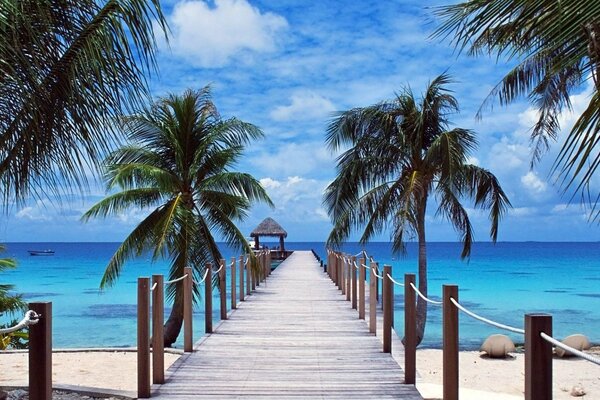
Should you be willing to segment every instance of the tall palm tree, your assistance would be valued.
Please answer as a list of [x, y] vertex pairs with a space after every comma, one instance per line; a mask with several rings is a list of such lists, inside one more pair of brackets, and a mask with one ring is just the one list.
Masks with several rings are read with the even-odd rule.
[[[120, 190], [100, 201], [84, 214], [83, 219], [88, 220], [93, 217], [104, 217], [139, 208], [151, 210], [122, 243], [109, 262], [101, 282], [101, 288], [114, 284], [128, 259], [139, 256], [147, 251], [152, 251], [154, 259], [167, 256], [171, 261], [170, 280], [183, 275], [184, 267], [192, 266], [196, 276], [200, 276], [207, 262], [217, 263], [222, 256], [212, 234], [219, 233], [228, 243], [251, 252], [244, 236], [235, 225], [234, 221], [243, 219], [253, 202], [261, 201], [273, 205], [260, 183], [249, 174], [229, 171], [242, 155], [246, 144], [264, 136], [257, 127], [234, 118], [222, 120], [211, 100], [209, 87], [196, 91], [189, 90], [181, 95], [172, 95], [160, 99], [142, 113], [124, 118], [122, 126], [131, 143], [113, 152], [105, 161], [107, 191]], [[165, 326], [165, 344], [170, 345], [176, 340], [181, 328], [183, 317], [183, 289], [182, 282], [169, 285], [167, 293], [175, 302]]]
[[593, 83], [593, 93], [586, 108], [570, 131], [555, 161], [553, 171], [557, 173], [564, 190], [573, 189], [575, 194], [580, 193], [584, 204], [592, 203], [591, 217], [596, 218], [600, 217], [600, 211], [597, 207], [600, 195], [588, 191], [592, 179], [600, 163], [600, 59], [600, 2], [593, 0], [471, 0], [456, 4], [439, 7], [436, 12], [443, 22], [433, 36], [449, 37], [455, 47], [472, 55], [493, 54], [519, 62], [491, 92], [484, 105], [495, 98], [503, 105], [525, 95], [539, 111], [539, 118], [532, 130], [531, 139], [534, 146], [532, 165], [542, 156], [556, 138], [560, 129], [559, 114], [566, 109], [571, 109], [570, 96], [575, 90], [591, 79]]
[[1, 194], [7, 204], [9, 200], [23, 201], [31, 194], [35, 195], [68, 193], [73, 188], [85, 189], [90, 170], [94, 171], [119, 136], [110, 123], [115, 118], [147, 102], [146, 73], [155, 68], [154, 56], [155, 46], [154, 29], [165, 30], [167, 26], [158, 0], [2, 0], [0, 4], [0, 179]]
[[[338, 245], [349, 237], [353, 229], [364, 229], [359, 242], [366, 243], [376, 234], [390, 227], [393, 252], [400, 252], [405, 250], [405, 235], [418, 238], [418, 289], [427, 296], [426, 217], [428, 202], [433, 195], [437, 201], [436, 215], [446, 218], [459, 234], [463, 245], [461, 258], [469, 257], [473, 238], [472, 226], [466, 210], [460, 202], [465, 198], [473, 198], [475, 207], [488, 210], [491, 223], [490, 237], [496, 242], [499, 220], [510, 203], [496, 178], [490, 171], [468, 163], [468, 157], [477, 144], [473, 131], [460, 128], [449, 129], [448, 115], [459, 110], [457, 101], [444, 86], [451, 82], [447, 75], [441, 75], [430, 83], [419, 102], [410, 89], [404, 88], [394, 100], [363, 108], [352, 109], [342, 113], [329, 124], [326, 142], [332, 152], [350, 146], [338, 158], [336, 179], [326, 188], [324, 202], [334, 225], [328, 239], [329, 244]], [[426, 323], [427, 303], [419, 298], [417, 305], [417, 342], [421, 343]]]

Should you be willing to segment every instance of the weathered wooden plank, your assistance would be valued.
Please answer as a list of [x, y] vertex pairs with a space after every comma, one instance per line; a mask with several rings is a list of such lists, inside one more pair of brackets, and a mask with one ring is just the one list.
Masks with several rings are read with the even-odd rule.
[[322, 272], [312, 253], [296, 251], [267, 278], [268, 284], [260, 285], [255, 292], [228, 315], [228, 319], [216, 327], [214, 333], [202, 339], [202, 344], [181, 363], [177, 363], [167, 371], [167, 383], [154, 388], [153, 397], [178, 400], [208, 398], [212, 399], [245, 397], [259, 399], [316, 398], [349, 399], [365, 398], [422, 400], [413, 385], [404, 385], [404, 375], [398, 363], [388, 354], [382, 353], [380, 339], [369, 332], [364, 320], [360, 320], [346, 298]]

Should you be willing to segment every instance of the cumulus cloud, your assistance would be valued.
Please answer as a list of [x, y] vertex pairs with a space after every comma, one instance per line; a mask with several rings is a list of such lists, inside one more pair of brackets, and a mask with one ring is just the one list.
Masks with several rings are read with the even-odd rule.
[[272, 110], [270, 114], [271, 118], [276, 121], [304, 120], [309, 119], [320, 119], [328, 116], [335, 108], [332, 102], [326, 98], [314, 92], [307, 91], [297, 93], [291, 96], [290, 103], [289, 105], [281, 105]]
[[32, 221], [51, 221], [52, 219], [51, 215], [48, 214], [48, 210], [46, 206], [43, 201], [39, 201], [33, 206], [27, 206], [18, 211], [15, 215], [17, 219], [22, 219]]
[[324, 221], [328, 220], [328, 216], [324, 209], [320, 207], [315, 208], [315, 204], [320, 204], [322, 200], [322, 195], [328, 182], [297, 176], [292, 176], [279, 180], [268, 177], [260, 179], [260, 182], [265, 189], [276, 206], [276, 214], [285, 215], [286, 219], [296, 222], [307, 221]]
[[535, 172], [529, 171], [528, 173], [521, 177], [521, 182], [524, 187], [531, 193], [536, 194], [540, 194], [546, 191], [548, 185], [540, 179]]
[[289, 143], [283, 144], [273, 151], [264, 151], [249, 160], [255, 169], [265, 175], [271, 176], [279, 179], [291, 176], [305, 176], [314, 172], [327, 171], [333, 171], [333, 158], [324, 146], [323, 142], [306, 142], [302, 143]]
[[220, 67], [225, 65], [235, 56], [245, 52], [261, 53], [274, 51], [277, 47], [278, 37], [288, 26], [286, 19], [279, 15], [269, 12], [264, 12], [253, 6], [246, 0], [215, 0], [212, 6], [207, 2], [195, 0], [191, 1], [182, 1], [176, 4], [169, 19], [172, 35], [170, 42], [173, 53], [185, 59], [192, 64], [201, 67]]

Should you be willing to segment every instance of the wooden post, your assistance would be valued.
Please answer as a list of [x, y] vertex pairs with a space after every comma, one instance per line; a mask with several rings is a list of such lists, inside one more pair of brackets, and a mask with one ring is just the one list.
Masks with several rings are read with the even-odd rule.
[[376, 296], [377, 288], [377, 281], [378, 279], [375, 275], [374, 269], [376, 265], [376, 262], [371, 262], [370, 265], [371, 266], [369, 280], [370, 278], [369, 286], [370, 290], [369, 292], [370, 296], [369, 301], [369, 309], [370, 313], [369, 326], [369, 332], [376, 334], [376, 327], [377, 305], [377, 294]]
[[411, 284], [415, 285], [415, 274], [405, 274], [404, 300], [405, 306], [405, 326], [404, 330], [405, 334], [404, 342], [405, 354], [405, 384], [416, 384], [415, 376], [416, 378], [416, 292], [412, 289]]
[[336, 276], [337, 266], [338, 260], [337, 253], [336, 251], [333, 255], [332, 260], [331, 277], [334, 283], [337, 285], [337, 280]]
[[245, 263], [246, 281], [246, 295], [251, 295], [252, 285], [251, 261], [251, 257], [249, 253], [246, 258]]
[[240, 298], [240, 302], [245, 300], [245, 292], [244, 271], [244, 256], [240, 256], [239, 259], [239, 284]]
[[182, 281], [184, 292], [183, 290], [184, 296], [184, 352], [193, 352], [193, 279], [192, 267], [184, 267], [184, 275], [188, 276]]
[[[256, 272], [252, 265], [252, 260], [251, 260], [248, 265], [249, 270], [250, 268], [251, 287], [251, 291], [254, 292], [256, 288], [257, 279], [256, 278]], [[253, 254], [253, 255], [255, 259], [257, 263], [258, 261], [258, 259], [255, 254]]]
[[219, 278], [220, 300], [220, 316], [221, 320], [227, 320], [227, 309], [226, 286], [226, 261], [223, 259], [220, 260], [221, 265], [219, 273]]
[[352, 259], [348, 256], [346, 259], [346, 272], [345, 276], [346, 290], [346, 300], [351, 302], [352, 284], [352, 279], [351, 281], [352, 275], [352, 270], [354, 270], [354, 265], [353, 267]]
[[352, 255], [351, 262], [351, 293], [352, 309], [357, 309], [357, 270], [355, 267], [356, 261], [356, 257]]
[[150, 374], [150, 348], [149, 325], [150, 301], [150, 279], [146, 277], [138, 277], [137, 315], [137, 378], [138, 398], [149, 398], [151, 394], [150, 387], [151, 387]]
[[340, 254], [340, 259], [338, 260], [337, 267], [336, 275], [337, 277], [337, 285], [340, 290], [343, 290], [343, 263], [344, 259], [343, 258], [343, 254]]
[[34, 311], [40, 316], [37, 324], [29, 326], [29, 352], [28, 356], [29, 366], [29, 399], [34, 400], [52, 400], [52, 302], [34, 302], [28, 304], [30, 310]]
[[340, 265], [340, 285], [341, 293], [342, 295], [346, 295], [347, 290], [346, 289], [346, 268], [347, 266], [346, 257], [343, 253]]
[[212, 263], [207, 263], [205, 267], [206, 268], [205, 289], [205, 333], [213, 333], [213, 324], [212, 317], [213, 313], [212, 298]]
[[391, 276], [392, 272], [391, 266], [387, 265], [384, 265], [383, 272], [382, 297], [383, 309], [383, 353], [391, 353], [392, 349], [392, 336], [393, 314], [393, 298], [394, 294], [393, 289], [393, 283], [387, 275]]
[[153, 285], [156, 285], [152, 293], [152, 375], [154, 384], [161, 384], [165, 382], [164, 373], [164, 279], [163, 275], [153, 275], [152, 278]]
[[236, 291], [237, 287], [236, 270], [236, 257], [232, 257], [231, 262], [232, 263], [231, 270], [231, 278], [230, 276], [231, 282], [231, 309], [236, 309], [237, 307], [236, 303], [237, 301], [237, 295]]
[[365, 288], [366, 270], [364, 267], [366, 261], [365, 258], [360, 258], [359, 261], [359, 271], [358, 269], [359, 275], [358, 284], [359, 298], [358, 307], [359, 319], [365, 319], [365, 305], [366, 301], [365, 294]]
[[525, 400], [548, 400], [552, 399], [552, 345], [539, 335], [543, 332], [547, 335], [552, 336], [552, 316], [547, 314], [525, 314]]
[[454, 285], [443, 285], [443, 400], [458, 400], [459, 396], [459, 353], [458, 349], [459, 335], [459, 323], [458, 308], [449, 300], [452, 298], [458, 302], [458, 286]]

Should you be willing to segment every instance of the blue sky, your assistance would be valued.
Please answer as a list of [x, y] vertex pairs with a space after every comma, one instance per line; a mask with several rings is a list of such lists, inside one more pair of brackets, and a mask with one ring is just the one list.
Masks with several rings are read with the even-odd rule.
[[[577, 203], [567, 206], [568, 200], [552, 182], [549, 171], [558, 147], [554, 148], [535, 169], [530, 170], [529, 128], [535, 119], [535, 113], [524, 100], [509, 107], [496, 106], [485, 112], [482, 120], [476, 120], [475, 114], [488, 93], [510, 67], [510, 63], [498, 62], [493, 58], [473, 58], [455, 53], [447, 41], [429, 39], [437, 24], [429, 8], [441, 2], [417, 1], [308, 2], [299, 0], [265, 1], [248, 0], [182, 1], [162, 1], [172, 30], [168, 46], [161, 39], [159, 57], [160, 75], [151, 78], [152, 93], [158, 95], [211, 85], [215, 102], [224, 117], [236, 116], [261, 127], [267, 139], [251, 146], [237, 169], [251, 173], [262, 182], [276, 204], [275, 211], [259, 205], [239, 227], [248, 234], [264, 217], [272, 216], [284, 226], [291, 241], [325, 240], [331, 225], [321, 204], [323, 188], [334, 178], [335, 156], [324, 147], [324, 132], [332, 113], [389, 99], [403, 86], [409, 85], [415, 93], [421, 93], [429, 81], [447, 70], [457, 81], [452, 87], [461, 105], [461, 113], [453, 118], [454, 125], [477, 131], [480, 144], [471, 161], [497, 174], [514, 207], [500, 225], [499, 241], [600, 241], [598, 225], [588, 223], [586, 213]], [[83, 198], [66, 199], [59, 208], [45, 200], [31, 200], [26, 206], [13, 208], [3, 222], [0, 238], [4, 241], [121, 241], [144, 214], [144, 210], [135, 210], [117, 217], [85, 223], [78, 222], [82, 212], [104, 195], [99, 185]], [[453, 241], [458, 237], [447, 223], [434, 217], [433, 212], [428, 217], [428, 238], [433, 241]], [[471, 214], [478, 240], [488, 240], [489, 225], [485, 214], [474, 209]], [[576, 111], [587, 103], [590, 91], [584, 87], [572, 99]], [[563, 127], [567, 128], [574, 122], [574, 114], [565, 114], [562, 119]]]

